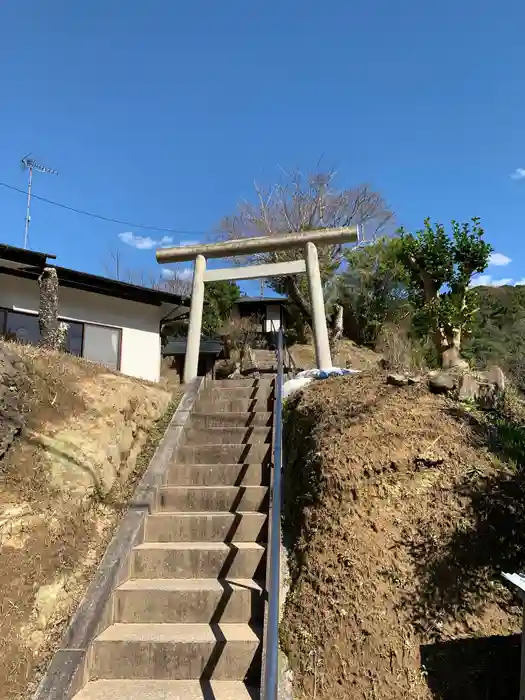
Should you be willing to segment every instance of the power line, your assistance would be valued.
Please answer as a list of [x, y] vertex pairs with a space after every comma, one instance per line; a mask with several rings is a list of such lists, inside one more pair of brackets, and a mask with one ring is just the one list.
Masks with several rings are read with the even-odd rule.
[[[136, 229], [143, 229], [157, 232], [178, 234], [185, 235], [209, 235], [209, 231], [182, 230], [176, 229], [158, 227], [134, 223], [122, 220], [115, 219], [69, 206], [40, 196], [32, 194], [32, 198], [39, 200], [56, 207], [96, 219], [125, 226]], [[27, 195], [26, 191], [3, 182], [0, 182], [0, 186], [5, 188], [22, 194]]]

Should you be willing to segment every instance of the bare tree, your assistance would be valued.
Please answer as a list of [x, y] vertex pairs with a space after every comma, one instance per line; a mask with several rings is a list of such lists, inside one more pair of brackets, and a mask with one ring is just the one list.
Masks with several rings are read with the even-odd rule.
[[[220, 226], [221, 237], [231, 239], [354, 225], [359, 224], [365, 231], [367, 238], [374, 238], [380, 233], [385, 234], [393, 220], [393, 214], [381, 196], [365, 184], [351, 189], [338, 189], [335, 185], [336, 172], [332, 170], [325, 172], [303, 173], [299, 171], [284, 174], [283, 180], [277, 184], [263, 189], [255, 184], [256, 202], [242, 201], [234, 214], [223, 219]], [[286, 294], [296, 305], [307, 323], [312, 325], [312, 313], [306, 283], [303, 277], [285, 276], [271, 279], [267, 282], [275, 291]], [[328, 285], [341, 265], [343, 249], [341, 245], [319, 246], [319, 261], [323, 283]], [[300, 249], [256, 254], [244, 257], [244, 261], [253, 264], [293, 260], [302, 256]], [[333, 306], [328, 311], [333, 318]], [[336, 308], [336, 318], [340, 317]]]
[[169, 276], [163, 276], [159, 269], [159, 274], [154, 274], [153, 272], [129, 267], [126, 263], [121, 250], [117, 247], [109, 249], [107, 258], [104, 264], [104, 269], [107, 276], [118, 281], [148, 288], [165, 291], [185, 297], [189, 297], [191, 293], [191, 281], [187, 276], [183, 275], [176, 269], [169, 270]]

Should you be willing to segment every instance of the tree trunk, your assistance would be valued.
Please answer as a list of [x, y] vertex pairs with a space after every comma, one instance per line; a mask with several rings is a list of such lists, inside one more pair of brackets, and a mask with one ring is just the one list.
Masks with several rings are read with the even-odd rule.
[[330, 320], [329, 329], [329, 341], [332, 358], [334, 360], [338, 350], [338, 345], [343, 333], [343, 306], [337, 303], [334, 307], [334, 311]]
[[297, 306], [301, 313], [305, 322], [306, 322], [311, 329], [313, 328], [313, 321], [311, 305], [306, 300], [301, 293], [296, 283], [294, 278], [290, 276], [285, 278], [284, 286], [286, 293], [292, 302]]
[[38, 279], [40, 290], [39, 323], [41, 338], [41, 346], [51, 349], [59, 349], [61, 342], [61, 336], [58, 319], [58, 292], [59, 284], [56, 269], [51, 267], [45, 267]]
[[468, 363], [460, 357], [461, 343], [461, 328], [453, 328], [449, 330], [441, 329], [436, 333], [435, 341], [443, 369], [450, 369], [463, 367]]

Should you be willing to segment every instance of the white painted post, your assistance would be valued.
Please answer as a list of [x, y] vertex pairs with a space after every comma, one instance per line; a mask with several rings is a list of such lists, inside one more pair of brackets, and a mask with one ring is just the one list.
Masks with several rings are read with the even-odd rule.
[[328, 333], [319, 265], [317, 249], [314, 243], [308, 242], [305, 247], [306, 268], [308, 280], [311, 305], [312, 309], [314, 339], [317, 365], [318, 369], [328, 369], [332, 367]]
[[197, 255], [195, 259], [193, 279], [189, 323], [184, 370], [184, 383], [188, 383], [197, 377], [201, 334], [204, 297], [204, 276], [206, 269], [206, 258], [202, 255]]

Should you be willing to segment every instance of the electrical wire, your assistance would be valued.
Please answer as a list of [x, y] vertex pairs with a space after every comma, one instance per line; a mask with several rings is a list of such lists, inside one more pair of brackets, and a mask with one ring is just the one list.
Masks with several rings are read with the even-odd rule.
[[[32, 193], [30, 198], [39, 200], [62, 209], [103, 221], [117, 224], [136, 229], [143, 229], [157, 232], [178, 234], [185, 235], [209, 235], [210, 231], [181, 230], [177, 229], [156, 227], [148, 225], [138, 224], [101, 215], [72, 207], [40, 196]], [[27, 196], [27, 191], [0, 181], [0, 186]]]

